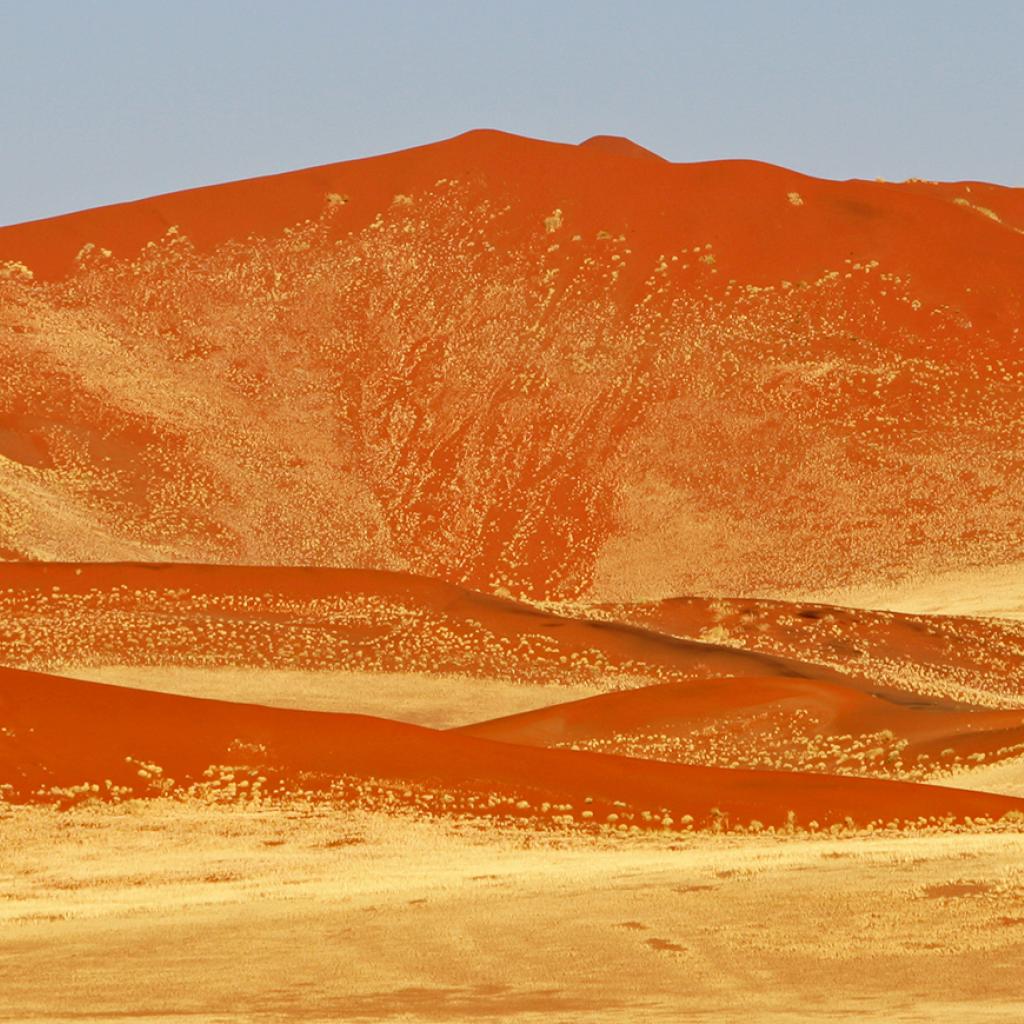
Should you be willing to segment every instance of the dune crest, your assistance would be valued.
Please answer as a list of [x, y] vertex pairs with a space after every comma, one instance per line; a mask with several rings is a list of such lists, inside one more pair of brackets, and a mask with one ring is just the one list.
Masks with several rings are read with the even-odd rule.
[[581, 148], [586, 148], [640, 159], [661, 161], [668, 162], [663, 157], [623, 136], [601, 134], [590, 137], [579, 144]]
[[375, 799], [426, 811], [436, 799], [439, 811], [489, 815], [550, 816], [553, 823], [616, 824], [655, 829], [753, 821], [780, 828], [799, 819], [824, 826], [924, 820], [956, 822], [971, 817], [998, 819], [1007, 814], [1024, 815], [1024, 800], [990, 794], [875, 780], [681, 766], [594, 754], [542, 750], [359, 716], [296, 711], [208, 701], [8, 670], [0, 670], [0, 712], [6, 724], [0, 740], [0, 770], [7, 779], [4, 797], [9, 802], [57, 803], [198, 792], [217, 802], [220, 790], [231, 799], [260, 800], [285, 794], [340, 791], [345, 804]]

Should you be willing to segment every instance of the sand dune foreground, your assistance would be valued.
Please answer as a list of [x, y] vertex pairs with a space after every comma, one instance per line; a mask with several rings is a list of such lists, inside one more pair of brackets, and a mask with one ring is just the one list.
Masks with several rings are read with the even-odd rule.
[[16, 808], [3, 826], [14, 838], [0, 849], [7, 898], [0, 907], [2, 1019], [22, 1021], [123, 1020], [125, 1008], [144, 1021], [218, 1020], [385, 1021], [611, 1021], [752, 1020], [783, 1024], [806, 1020], [1017, 1022], [1021, 1015], [1022, 914], [1022, 837], [1002, 834], [788, 840], [708, 835], [667, 841], [652, 835], [578, 844], [566, 837], [322, 809], [301, 801], [278, 813], [156, 804], [58, 813], [38, 808]]
[[1024, 191], [977, 183], [822, 181], [752, 161], [675, 165], [621, 137], [598, 136], [574, 147], [478, 131], [433, 146], [0, 228], [0, 1022], [326, 1021], [1018, 1021], [1024, 1018], [1024, 579], [1020, 543]]
[[1024, 826], [1024, 800], [951, 788], [809, 774], [698, 767], [571, 751], [553, 751], [469, 737], [464, 731], [444, 733], [363, 716], [300, 711], [207, 701], [0, 669], [0, 710], [5, 724], [0, 756], [8, 803], [71, 804], [182, 792], [216, 802], [223, 795], [246, 803], [291, 793], [339, 794], [341, 804], [369, 802], [475, 815], [529, 818], [548, 815], [553, 823], [628, 829], [759, 828], [885, 826], [888, 822], [952, 823], [972, 819], [1009, 819]]
[[[40, 563], [5, 566], [0, 650], [11, 668], [0, 669], [0, 774], [4, 778], [0, 984], [9, 1021], [118, 1020], [127, 1006], [140, 1019], [455, 1020], [673, 1020], [756, 1012], [758, 1019], [1002, 1020], [1020, 1016], [1024, 713], [1018, 694], [1019, 625], [772, 603], [704, 602], [615, 609], [599, 605], [555, 612], [405, 574], [297, 569]], [[456, 706], [478, 719], [419, 725], [383, 717], [408, 695], [395, 673], [405, 663], [428, 695], [463, 690]], [[521, 690], [534, 706], [503, 717], [492, 688]], [[231, 667], [222, 701], [189, 691]], [[355, 678], [376, 716], [349, 714]], [[328, 707], [303, 710], [311, 676]], [[880, 665], [897, 666], [886, 686], [878, 681]], [[88, 680], [116, 670], [119, 686]], [[808, 660], [816, 640], [829, 665]]]

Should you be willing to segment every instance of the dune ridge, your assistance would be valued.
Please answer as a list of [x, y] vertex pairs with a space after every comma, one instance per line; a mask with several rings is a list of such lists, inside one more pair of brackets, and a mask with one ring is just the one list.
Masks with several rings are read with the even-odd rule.
[[582, 609], [558, 612], [400, 572], [333, 569], [137, 564], [88, 564], [22, 563], [0, 568], [0, 660], [8, 664], [47, 671], [95, 666], [172, 666], [351, 671], [374, 675], [403, 672], [558, 686], [588, 685], [604, 690], [642, 685], [680, 676], [704, 677], [725, 674], [775, 674], [834, 679], [843, 673], [805, 661], [668, 635], [637, 625], [588, 617]]
[[802, 679], [726, 677], [713, 680], [690, 680], [589, 697], [459, 728], [465, 734], [521, 744], [607, 751], [671, 761], [729, 766], [788, 768], [838, 774], [915, 779], [957, 779], [954, 770], [968, 775], [972, 766], [1024, 757], [1024, 709], [988, 710], [891, 691], [864, 689], [827, 681]]
[[204, 785], [207, 769], [217, 769], [232, 793], [241, 782], [258, 801], [259, 779], [303, 792], [352, 777], [379, 790], [381, 779], [395, 783], [388, 802], [416, 804], [408, 784], [435, 784], [457, 805], [486, 816], [494, 790], [518, 798], [509, 802], [520, 811], [534, 810], [545, 798], [572, 821], [590, 807], [597, 822], [624, 820], [637, 827], [664, 828], [688, 816], [699, 825], [754, 820], [773, 826], [814, 819], [821, 826], [896, 820], [990, 818], [1024, 812], [1024, 800], [990, 794], [874, 780], [680, 766], [601, 755], [524, 747], [366, 717], [286, 710], [195, 699], [0, 669], [1, 768], [8, 779], [7, 801], [45, 802], [161, 794], [173, 786]]

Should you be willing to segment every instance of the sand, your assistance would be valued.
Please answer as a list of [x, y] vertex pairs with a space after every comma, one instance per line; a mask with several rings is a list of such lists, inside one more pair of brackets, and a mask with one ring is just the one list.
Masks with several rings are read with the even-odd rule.
[[495, 819], [511, 816], [547, 823], [574, 822], [582, 827], [637, 831], [739, 828], [878, 828], [910, 822], [926, 825], [977, 820], [1024, 820], [1024, 801], [998, 794], [866, 777], [845, 777], [814, 772], [729, 768], [542, 747], [476, 737], [463, 730], [440, 731], [369, 716], [287, 709], [194, 698], [0, 668], [0, 778], [6, 779], [2, 793], [9, 802], [62, 805], [172, 793], [259, 803], [283, 794], [314, 793], [341, 804], [402, 807]]
[[1024, 263], [1024, 190], [977, 183], [824, 181], [750, 160], [674, 165], [618, 136], [569, 146], [486, 131], [384, 156], [200, 189], [0, 229], [0, 1021], [744, 1021], [1020, 1021], [1024, 959], [1024, 575], [1020, 572], [1021, 268]]
[[[906, 584], [1001, 572], [1017, 563], [1024, 465], [1017, 459], [1023, 363], [1019, 341], [1024, 192], [982, 183], [824, 181], [747, 159], [681, 165], [646, 157], [621, 139], [562, 146], [485, 130], [394, 154], [193, 190], [0, 229], [0, 557], [49, 561], [154, 561], [402, 570], [479, 590], [543, 600], [650, 600], [686, 595], [779, 598], [885, 594]], [[1020, 574], [990, 595], [988, 586], [910, 604], [932, 610], [1020, 610]]]
[[763, 1020], [776, 1024], [812, 1020], [1011, 1022], [1024, 1010], [1018, 979], [1024, 964], [1022, 838], [1005, 835], [786, 841], [722, 838], [601, 843], [309, 809], [251, 814], [153, 805], [61, 815], [38, 809], [19, 810], [2, 824], [16, 838], [0, 852], [0, 870], [9, 896], [0, 909], [0, 986], [6, 995], [0, 1019], [34, 1022], [123, 1020], [162, 1021], [348, 1020], [479, 1021]]
[[503, 680], [423, 673], [363, 673], [325, 670], [314, 671], [221, 667], [166, 666], [62, 666], [57, 675], [173, 694], [296, 709], [336, 711], [390, 718], [396, 721], [444, 729], [472, 724], [482, 717], [497, 717], [605, 692], [599, 686], [516, 683]]
[[805, 679], [730, 677], [705, 681], [684, 681], [560, 703], [462, 727], [462, 733], [511, 743], [590, 750], [685, 763], [717, 764], [724, 767], [769, 768], [922, 780], [948, 777], [955, 769], [976, 767], [991, 758], [1009, 759], [1024, 752], [1024, 709], [989, 710], [872, 687]]
[[917, 614], [945, 614], [979, 616], [1019, 620], [1024, 618], [1024, 564], [1018, 562], [1006, 565], [978, 566], [931, 575], [926, 574], [904, 581], [833, 591], [826, 599], [842, 604]]

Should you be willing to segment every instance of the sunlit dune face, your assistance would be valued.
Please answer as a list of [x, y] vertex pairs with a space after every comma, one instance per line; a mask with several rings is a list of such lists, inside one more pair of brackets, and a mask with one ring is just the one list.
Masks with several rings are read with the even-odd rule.
[[5, 802], [72, 805], [152, 797], [261, 805], [299, 795], [329, 805], [416, 810], [420, 813], [534, 821], [556, 826], [626, 833], [734, 829], [794, 831], [796, 827], [855, 831], [912, 826], [926, 829], [974, 822], [1015, 827], [1024, 817], [1024, 800], [988, 793], [792, 772], [744, 771], [550, 749], [480, 738], [463, 731], [439, 732], [377, 718], [282, 709], [196, 699], [0, 669], [0, 699], [4, 721], [0, 752]]
[[636, 157], [616, 142], [563, 148], [484, 132], [404, 154], [180, 194], [0, 231], [0, 258], [10, 261], [0, 285], [0, 483], [7, 497], [0, 522], [0, 547], [9, 557], [168, 560], [402, 569], [532, 599], [646, 599], [683, 594], [824, 595], [900, 586], [958, 570], [1012, 565], [1024, 463], [1013, 456], [1019, 427], [1022, 202], [1014, 191], [990, 186], [821, 182], [753, 162], [682, 166]]

